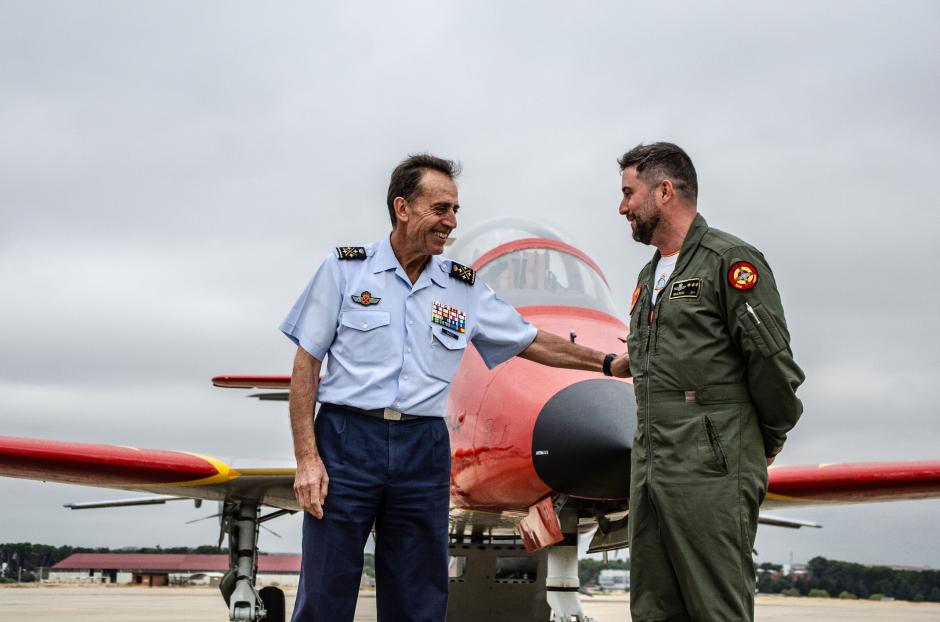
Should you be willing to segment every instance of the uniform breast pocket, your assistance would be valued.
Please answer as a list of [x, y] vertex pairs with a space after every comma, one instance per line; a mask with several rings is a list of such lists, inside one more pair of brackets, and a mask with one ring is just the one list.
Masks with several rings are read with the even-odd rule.
[[360, 363], [380, 363], [392, 354], [393, 341], [390, 334], [390, 313], [385, 311], [345, 311], [341, 317], [341, 330], [338, 341], [344, 357], [350, 361]]
[[467, 338], [465, 333], [460, 333], [434, 324], [431, 328], [430, 345], [431, 353], [429, 374], [437, 379], [450, 382], [458, 366], [467, 346]]

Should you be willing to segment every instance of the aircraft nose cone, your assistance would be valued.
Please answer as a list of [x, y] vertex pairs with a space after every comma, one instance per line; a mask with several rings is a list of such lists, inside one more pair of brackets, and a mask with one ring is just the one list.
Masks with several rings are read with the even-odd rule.
[[620, 499], [629, 497], [630, 455], [634, 431], [636, 426], [635, 399], [632, 385], [618, 381], [603, 379], [592, 379], [573, 384], [556, 393], [543, 407], [536, 421], [533, 433], [532, 459], [537, 475], [553, 490], [576, 497], [600, 499]]

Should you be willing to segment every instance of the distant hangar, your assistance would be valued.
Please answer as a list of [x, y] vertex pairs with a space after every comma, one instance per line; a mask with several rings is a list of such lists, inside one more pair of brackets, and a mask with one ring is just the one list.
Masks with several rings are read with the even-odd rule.
[[[227, 554], [147, 554], [119, 553], [76, 553], [49, 568], [47, 581], [57, 583], [99, 583], [132, 584], [155, 587], [159, 586], [189, 584], [207, 584], [218, 580], [228, 569], [229, 563]], [[296, 586], [298, 583], [302, 556], [295, 554], [267, 554], [258, 556], [258, 583], [265, 585]]]

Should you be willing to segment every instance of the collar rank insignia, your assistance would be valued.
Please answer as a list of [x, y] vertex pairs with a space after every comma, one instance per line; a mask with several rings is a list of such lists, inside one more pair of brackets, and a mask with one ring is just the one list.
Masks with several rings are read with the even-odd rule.
[[450, 277], [463, 281], [472, 286], [475, 282], [475, 271], [468, 267], [453, 261], [451, 263]]
[[464, 312], [454, 307], [450, 306], [434, 300], [432, 314], [432, 323], [457, 332], [463, 334], [466, 332], [466, 316]]
[[369, 291], [364, 291], [360, 294], [351, 296], [352, 300], [358, 304], [365, 306], [374, 305], [378, 304], [382, 298], [373, 297]]
[[758, 273], [754, 265], [746, 261], [736, 261], [729, 269], [727, 277], [730, 284], [734, 289], [741, 290], [749, 290], [757, 285], [759, 277]]
[[367, 258], [366, 250], [365, 247], [360, 247], [347, 246], [343, 247], [335, 247], [338, 255], [338, 259], [343, 260], [363, 260]]
[[672, 286], [669, 297], [669, 300], [685, 298], [696, 299], [700, 297], [702, 286], [702, 280], [698, 278], [674, 282]]

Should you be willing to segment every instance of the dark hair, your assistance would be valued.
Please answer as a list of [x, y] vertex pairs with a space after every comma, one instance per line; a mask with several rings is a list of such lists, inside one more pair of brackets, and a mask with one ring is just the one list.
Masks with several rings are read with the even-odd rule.
[[387, 204], [390, 218], [393, 226], [397, 223], [394, 208], [394, 198], [402, 197], [409, 201], [420, 195], [422, 189], [420, 184], [424, 170], [432, 170], [440, 172], [452, 179], [456, 178], [461, 172], [460, 164], [453, 161], [440, 158], [427, 153], [421, 154], [411, 154], [396, 167], [392, 173], [388, 189]]
[[635, 165], [638, 176], [642, 178], [644, 182], [651, 184], [658, 184], [665, 179], [672, 181], [674, 188], [693, 204], [697, 201], [698, 188], [696, 171], [690, 158], [681, 148], [674, 144], [665, 142], [659, 142], [646, 145], [640, 144], [624, 154], [618, 161], [621, 172]]

